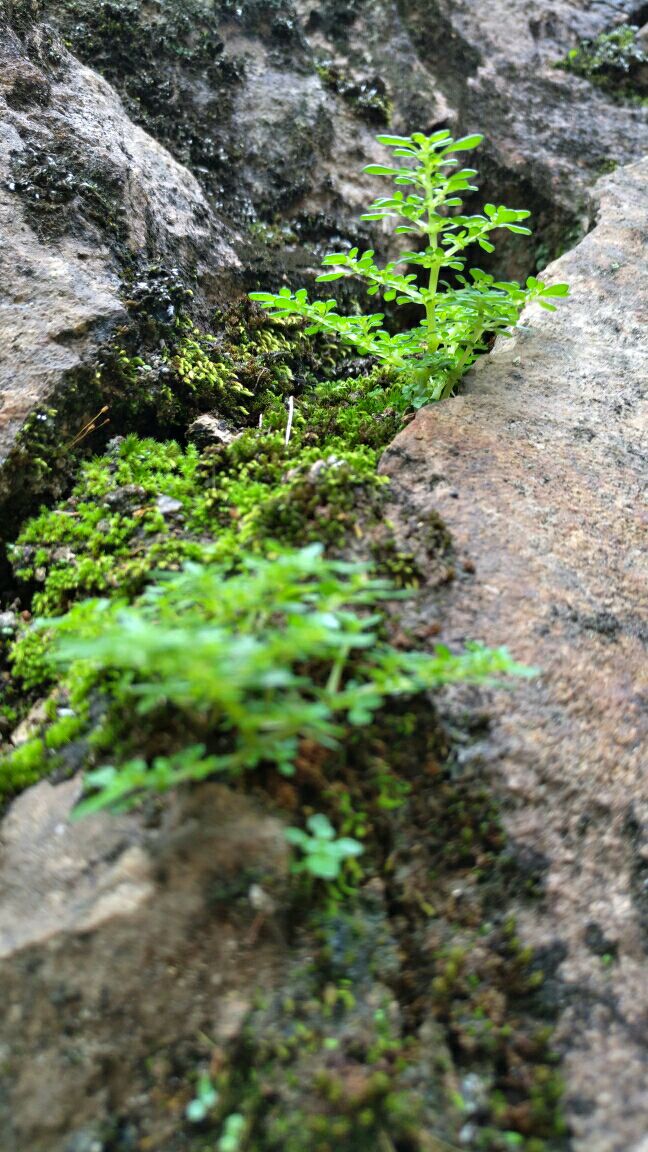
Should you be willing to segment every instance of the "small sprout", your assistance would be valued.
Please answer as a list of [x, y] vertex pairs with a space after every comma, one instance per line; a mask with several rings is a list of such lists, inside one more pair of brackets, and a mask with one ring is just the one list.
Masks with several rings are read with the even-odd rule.
[[202, 1074], [198, 1079], [196, 1095], [188, 1104], [185, 1111], [186, 1118], [192, 1123], [200, 1123], [206, 1119], [218, 1101], [218, 1094], [207, 1074]]
[[226, 1119], [224, 1125], [223, 1132], [216, 1146], [218, 1152], [239, 1152], [242, 1146], [242, 1137], [244, 1136], [246, 1124], [243, 1116], [239, 1113], [232, 1113]]
[[306, 822], [311, 835], [295, 827], [286, 829], [285, 836], [288, 843], [302, 851], [304, 859], [293, 864], [293, 872], [298, 873], [307, 872], [315, 878], [334, 882], [339, 876], [343, 865], [346, 860], [359, 856], [364, 851], [363, 847], [357, 840], [347, 837], [336, 838], [335, 830], [326, 816], [322, 814], [314, 814]]

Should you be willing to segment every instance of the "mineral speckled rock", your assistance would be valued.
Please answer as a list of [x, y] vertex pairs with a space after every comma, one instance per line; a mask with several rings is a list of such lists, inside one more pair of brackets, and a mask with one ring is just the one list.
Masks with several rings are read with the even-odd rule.
[[[643, 161], [600, 181], [598, 225], [577, 248], [547, 269], [547, 281], [570, 281], [573, 296], [554, 316], [529, 308], [514, 339], [503, 341], [470, 374], [459, 398], [423, 409], [386, 452], [381, 469], [390, 477], [406, 523], [432, 509], [440, 514], [452, 534], [458, 557], [456, 580], [416, 609], [425, 621], [438, 623], [441, 639], [455, 646], [470, 638], [493, 644], [507, 643], [516, 658], [540, 669], [539, 678], [492, 699], [493, 728], [482, 750], [487, 760], [497, 764], [512, 836], [549, 861], [543, 908], [519, 911], [520, 934], [525, 944], [566, 949], [559, 969], [561, 1013], [557, 1037], [565, 1058], [567, 1116], [574, 1131], [574, 1152], [628, 1152], [644, 1133], [648, 1092], [645, 851], [648, 804], [646, 681], [647, 565], [642, 497], [647, 472], [645, 384], [647, 377], [648, 268], [644, 254], [648, 212], [648, 162]], [[606, 964], [591, 946], [593, 921], [611, 949]]]
[[[142, 1105], [140, 1094], [151, 1086], [151, 1064], [189, 1054], [201, 1030], [216, 1044], [233, 1038], [259, 987], [272, 988], [285, 958], [279, 925], [287, 866], [287, 850], [280, 822], [222, 786], [207, 785], [192, 795], [167, 801], [159, 827], [149, 829], [139, 817], [96, 816], [71, 824], [68, 815], [81, 789], [79, 780], [53, 786], [45, 781], [17, 799], [0, 828], [0, 977], [4, 994], [0, 1029], [0, 1123], [2, 1152], [69, 1152], [75, 1141], [101, 1141], [112, 1116]], [[147, 1127], [152, 1147], [163, 1148], [182, 1118], [183, 1102], [168, 1107], [153, 1103]], [[252, 931], [258, 916], [258, 900], [249, 896], [254, 884], [274, 893], [265, 914], [273, 930]]]

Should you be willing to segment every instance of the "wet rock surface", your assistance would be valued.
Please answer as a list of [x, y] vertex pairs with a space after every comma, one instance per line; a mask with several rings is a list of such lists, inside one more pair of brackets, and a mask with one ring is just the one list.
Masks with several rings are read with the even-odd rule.
[[363, 162], [379, 154], [373, 138], [380, 129], [399, 132], [443, 126], [486, 134], [489, 165], [482, 175], [491, 195], [508, 203], [521, 198], [534, 210], [544, 249], [525, 253], [541, 263], [573, 242], [588, 222], [587, 188], [611, 165], [642, 156], [648, 137], [646, 107], [602, 91], [586, 79], [557, 68], [574, 46], [616, 27], [623, 20], [642, 20], [641, 7], [628, 0], [591, 4], [497, 0], [486, 7], [471, 0], [360, 0], [261, 4], [247, 0], [238, 5], [222, 0], [208, 9], [166, 0], [153, 12], [131, 0], [95, 5], [85, 0], [42, 0], [37, 15], [62, 31], [81, 58], [106, 76], [124, 96], [129, 112], [196, 174], [213, 202], [260, 238], [254, 224], [287, 221], [292, 235], [283, 239], [293, 263], [308, 265], [308, 250], [334, 237], [358, 238], [357, 209], [366, 203], [367, 181], [359, 172]]
[[[323, 250], [348, 241], [383, 247], [387, 239], [358, 223], [359, 211], [376, 191], [361, 166], [380, 157], [375, 132], [448, 127], [486, 134], [481, 176], [489, 196], [533, 209], [535, 240], [501, 252], [509, 274], [523, 276], [575, 242], [589, 223], [588, 187], [602, 170], [640, 156], [648, 138], [646, 104], [600, 90], [586, 78], [557, 68], [572, 46], [642, 12], [623, 0], [601, 4], [490, 4], [373, 0], [352, 4], [218, 2], [210, 8], [164, 0], [153, 10], [132, 0], [15, 0], [0, 7], [3, 119], [0, 171], [1, 269], [6, 288], [0, 373], [0, 460], [6, 461], [25, 422], [31, 418], [29, 459], [38, 462], [43, 435], [51, 451], [59, 426], [64, 447], [92, 415], [97, 392], [93, 372], [100, 344], [126, 322], [124, 278], [134, 281], [141, 262], [171, 266], [210, 303], [231, 286], [230, 273], [241, 266], [250, 285], [309, 274]], [[20, 458], [4, 471], [0, 494], [14, 525], [27, 470]], [[31, 470], [30, 487], [43, 495], [56, 490], [49, 459]]]
[[[173, 1083], [172, 1062], [188, 1058], [202, 1030], [213, 1044], [231, 1042], [260, 988], [271, 991], [286, 957], [281, 917], [288, 856], [280, 822], [264, 813], [252, 802], [214, 784], [201, 789], [197, 799], [170, 800], [151, 827], [139, 817], [94, 817], [73, 825], [68, 815], [82, 788], [79, 779], [55, 786], [45, 782], [22, 795], [3, 824], [0, 842], [0, 962], [4, 1007], [0, 1029], [0, 1118], [3, 1152], [67, 1152], [71, 1148], [105, 1147], [112, 1116], [141, 1108], [143, 1091], [153, 1092], [151, 1112], [145, 1130], [150, 1147], [167, 1147], [189, 1098], [155, 1103], [155, 1080]], [[258, 916], [258, 891], [265, 893], [263, 935], [254, 928]]]
[[646, 411], [643, 397], [648, 361], [644, 337], [648, 300], [645, 254], [648, 166], [644, 161], [600, 181], [598, 225], [577, 248], [548, 269], [547, 279], [570, 281], [572, 301], [554, 317], [530, 308], [523, 331], [503, 342], [471, 372], [459, 398], [422, 410], [385, 453], [382, 468], [396, 489], [405, 523], [434, 509], [447, 524], [459, 556], [456, 581], [416, 610], [451, 645], [472, 638], [488, 643], [506, 642], [517, 658], [541, 669], [538, 679], [492, 699], [493, 724], [478, 753], [500, 779], [510, 834], [549, 863], [543, 907], [520, 912], [520, 937], [537, 948], [564, 950], [558, 968], [559, 1041], [565, 1054], [566, 1106], [577, 1152], [627, 1152], [641, 1147], [648, 1080], [646, 1053], [646, 819], [648, 812], [646, 681], [646, 554], [640, 495], [646, 477]]
[[28, 422], [35, 444], [62, 407], [66, 409], [65, 420], [58, 414], [61, 451], [95, 411], [94, 365], [98, 348], [127, 319], [122, 283], [126, 269], [136, 269], [139, 262], [160, 261], [195, 270], [208, 297], [239, 266], [226, 229], [213, 215], [196, 180], [163, 147], [130, 121], [116, 93], [102, 77], [78, 63], [54, 36], [38, 29], [22, 40], [8, 27], [0, 11], [0, 276], [3, 282], [0, 309], [0, 501], [8, 500], [8, 515], [15, 512], [10, 496], [20, 501], [26, 480], [38, 491], [40, 468], [37, 445], [24, 461], [15, 440]]

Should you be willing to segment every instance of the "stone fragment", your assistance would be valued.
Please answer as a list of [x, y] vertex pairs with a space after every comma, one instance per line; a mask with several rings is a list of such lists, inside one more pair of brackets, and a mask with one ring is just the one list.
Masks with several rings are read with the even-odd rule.
[[227, 422], [216, 413], [206, 413], [194, 419], [187, 431], [188, 438], [199, 448], [220, 445], [226, 446], [234, 441], [239, 434], [233, 431]]

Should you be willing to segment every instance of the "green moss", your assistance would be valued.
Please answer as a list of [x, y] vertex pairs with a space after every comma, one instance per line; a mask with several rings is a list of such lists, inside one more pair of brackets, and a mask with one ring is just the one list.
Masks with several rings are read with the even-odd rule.
[[[291, 972], [292, 997], [280, 996], [251, 1013], [235, 1058], [214, 1082], [221, 1096], [213, 1122], [215, 1131], [226, 1114], [234, 1109], [246, 1116], [250, 1149], [260, 1152], [302, 1152], [306, 1146], [314, 1152], [373, 1152], [384, 1143], [403, 1140], [408, 1148], [420, 1149], [419, 1133], [426, 1125], [427, 1101], [419, 1083], [414, 1089], [407, 1081], [417, 1056], [417, 1045], [399, 1035], [394, 1001], [385, 988], [381, 1001], [364, 999], [369, 986], [364, 979], [356, 997], [350, 994], [345, 980], [321, 985], [318, 972], [306, 963]], [[436, 1129], [442, 1123], [435, 1117]]]
[[[385, 480], [375, 475], [379, 447], [390, 439], [399, 422], [383, 378], [378, 374], [361, 379], [325, 382], [304, 393], [296, 403], [291, 441], [285, 445], [286, 408], [280, 393], [267, 392], [263, 427], [244, 430], [231, 444], [200, 452], [194, 447], [128, 436], [104, 455], [83, 464], [69, 500], [52, 510], [45, 510], [27, 523], [10, 552], [17, 578], [38, 584], [32, 607], [36, 615], [57, 615], [82, 596], [119, 592], [133, 597], [155, 570], [175, 569], [188, 559], [231, 558], [234, 562], [242, 546], [263, 550], [267, 541], [298, 545], [315, 538], [340, 547], [349, 534], [367, 533], [367, 551], [384, 552], [385, 570], [409, 583], [413, 578], [412, 560], [398, 552], [384, 524]], [[26, 685], [35, 686], [42, 671], [43, 639], [29, 631], [14, 650], [15, 669]], [[271, 356], [269, 386], [283, 383], [285, 368], [276, 358], [288, 343], [284, 334], [262, 330], [252, 356]], [[202, 349], [198, 360], [202, 372], [208, 362]], [[380, 528], [380, 548], [372, 536]]]
[[45, 745], [50, 751], [55, 751], [64, 747], [81, 734], [87, 723], [85, 715], [64, 715], [57, 718], [48, 728], [45, 735]]
[[10, 758], [0, 758], [0, 800], [4, 800], [18, 793], [41, 779], [47, 772], [48, 767], [45, 746], [42, 738], [32, 738], [12, 751]]
[[648, 56], [637, 37], [638, 29], [635, 25], [624, 24], [591, 40], [584, 41], [570, 51], [560, 67], [580, 75], [617, 98], [639, 99], [648, 96]]
[[361, 118], [372, 124], [381, 125], [389, 125], [392, 114], [392, 105], [384, 80], [377, 76], [356, 80], [346, 75], [340, 67], [330, 61], [324, 61], [317, 66], [317, 72], [325, 87], [341, 97], [353, 110]]

